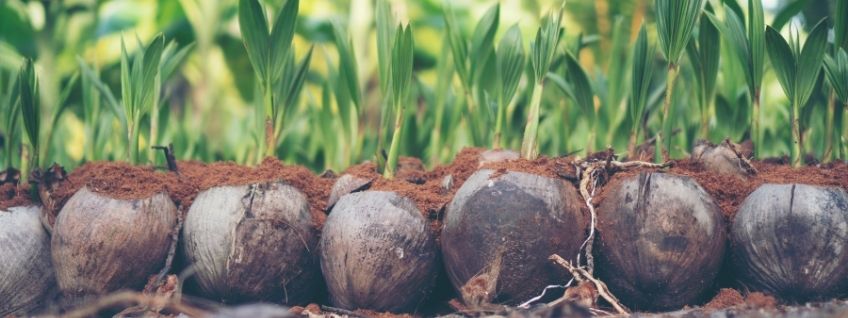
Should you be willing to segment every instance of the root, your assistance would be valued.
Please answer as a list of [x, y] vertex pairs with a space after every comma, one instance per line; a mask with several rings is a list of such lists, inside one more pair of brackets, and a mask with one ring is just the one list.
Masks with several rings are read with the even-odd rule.
[[119, 292], [100, 298], [86, 306], [71, 311], [64, 314], [63, 317], [68, 318], [73, 318], [96, 317], [100, 311], [119, 305], [130, 304], [147, 308], [161, 308], [165, 310], [182, 313], [191, 317], [203, 317], [208, 316], [210, 312], [181, 302], [168, 295], [154, 294], [156, 295], [147, 294], [131, 291]]
[[[570, 272], [576, 281], [581, 282], [585, 282], [587, 281], [593, 284], [599, 295], [611, 305], [618, 314], [629, 314], [629, 310], [611, 293], [605, 283], [595, 278], [585, 269], [581, 267], [574, 267], [570, 262], [555, 254], [553, 254], [548, 258], [550, 259]], [[560, 303], [569, 300], [564, 296], [548, 304], [550, 307]]]

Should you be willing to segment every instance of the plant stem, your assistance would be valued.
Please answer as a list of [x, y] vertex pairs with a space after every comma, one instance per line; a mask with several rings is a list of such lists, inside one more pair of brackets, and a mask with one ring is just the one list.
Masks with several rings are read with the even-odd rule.
[[701, 108], [700, 129], [699, 134], [700, 138], [705, 140], [709, 140], [709, 135], [708, 137], [709, 131], [709, 102], [705, 96], [701, 101]]
[[128, 159], [130, 163], [134, 165], [138, 164], [139, 154], [139, 136], [137, 130], [138, 124], [137, 120], [128, 121], [128, 136], [129, 140]]
[[265, 145], [264, 153], [261, 153], [257, 159], [261, 162], [265, 157], [274, 157], [276, 153], [276, 140], [274, 122], [274, 118], [268, 114], [273, 114], [274, 105], [273, 100], [273, 94], [270, 80], [266, 80], [266, 84], [263, 91], [264, 113], [265, 111], [264, 120], [264, 133]]
[[792, 104], [792, 121], [793, 151], [792, 166], [796, 168], [801, 166], [801, 160], [803, 147], [802, 144], [800, 129], [799, 110], [799, 106], [797, 102], [793, 101]]
[[[671, 130], [666, 127], [669, 123], [668, 115], [672, 101], [674, 89], [674, 85], [678, 74], [678, 69], [677, 65], [669, 62], [667, 76], [666, 91], [661, 119], [660, 133], [657, 134], [657, 142], [656, 146], [662, 157], [662, 161], [669, 161], [669, 150], [666, 146], [666, 139], [670, 142], [671, 136], [663, 136]], [[655, 158], [655, 162], [660, 162], [659, 158]]]
[[539, 117], [541, 100], [544, 83], [543, 81], [537, 81], [534, 86], [531, 98], [527, 122], [524, 133], [521, 150], [521, 156], [525, 159], [532, 160], [538, 158], [537, 132], [538, 134]]
[[834, 91], [831, 88], [829, 96], [827, 107], [825, 137], [825, 149], [824, 153], [822, 157], [823, 162], [828, 163], [833, 159], [833, 141], [835, 133], [834, 128], [835, 114], [835, 110], [836, 104]]
[[394, 108], [397, 109], [394, 128], [386, 164], [384, 171], [384, 178], [389, 179], [394, 178], [398, 159], [399, 145], [400, 140], [403, 120], [404, 110], [402, 105], [399, 105]]
[[760, 118], [760, 92], [758, 88], [754, 93], [754, 95], [752, 98], [752, 132], [751, 137], [753, 142], [754, 148], [754, 156], [758, 156], [760, 154], [761, 146]]
[[501, 139], [503, 123], [506, 110], [506, 106], [501, 98], [499, 101], [496, 118], [496, 121], [494, 129], [494, 133], [492, 143], [492, 149], [496, 149], [496, 150], [501, 148]]
[[28, 144], [22, 144], [21, 149], [21, 161], [20, 180], [20, 184], [27, 184], [28, 182], [31, 167], [30, 166], [30, 153]]
[[[159, 116], [159, 110], [158, 103], [155, 103], [150, 111], [150, 127], [149, 140], [148, 145], [158, 145]], [[155, 162], [156, 153], [152, 151], [148, 151], [148, 159], [151, 163]]]

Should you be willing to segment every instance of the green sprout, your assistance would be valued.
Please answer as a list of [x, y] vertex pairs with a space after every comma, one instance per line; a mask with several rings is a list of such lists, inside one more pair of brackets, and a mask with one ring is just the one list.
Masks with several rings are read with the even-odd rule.
[[258, 0], [240, 0], [238, 18], [246, 50], [255, 74], [258, 80], [262, 96], [263, 106], [260, 110], [264, 119], [264, 144], [260, 143], [258, 159], [264, 156], [275, 156], [277, 147], [285, 117], [286, 110], [292, 107], [298, 96], [303, 85], [312, 53], [312, 48], [295, 69], [292, 43], [299, 5], [299, 0], [287, 0], [276, 16], [273, 26], [269, 29], [269, 21]]
[[3, 125], [4, 147], [3, 151], [4, 155], [4, 160], [6, 180], [0, 180], [0, 182], [9, 181], [10, 175], [14, 170], [13, 166], [14, 162], [16, 145], [18, 140], [18, 131], [17, 127], [20, 114], [20, 107], [18, 101], [18, 91], [17, 86], [18, 74], [10, 71], [3, 94], [0, 98], [1, 108], [5, 116], [2, 122]]
[[794, 167], [800, 167], [804, 149], [800, 123], [800, 108], [805, 106], [812, 93], [822, 67], [822, 63], [827, 47], [827, 39], [828, 31], [824, 20], [816, 24], [808, 36], [802, 48], [797, 31], [791, 34], [788, 42], [779, 32], [771, 27], [767, 27], [766, 38], [767, 51], [780, 83], [790, 102], [793, 143], [792, 163]]
[[564, 8], [564, 3], [557, 14], [552, 14], [543, 21], [536, 34], [534, 42], [531, 45], [531, 61], [533, 80], [534, 85], [529, 107], [529, 111], [524, 133], [521, 150], [521, 156], [526, 159], [533, 159], [537, 158], [539, 153], [537, 137], [539, 128], [539, 121], [542, 96], [546, 76], [550, 68], [556, 54], [560, 40], [561, 28], [561, 24]]
[[827, 132], [826, 143], [826, 157], [829, 157], [833, 147], [833, 138], [841, 131], [840, 127], [844, 124], [841, 113], [848, 109], [848, 53], [840, 46], [834, 56], [828, 55], [824, 56], [824, 68], [827, 79], [833, 91], [843, 106], [841, 109], [840, 114], [836, 114], [838, 110], [831, 107], [828, 110], [828, 119], [826, 131]]
[[565, 60], [566, 64], [564, 77], [550, 73], [546, 76], [553, 81], [555, 85], [579, 107], [582, 114], [588, 114], [589, 134], [586, 146], [586, 153], [587, 155], [594, 151], [594, 147], [596, 136], [596, 128], [598, 113], [597, 109], [594, 104], [594, 95], [591, 83], [587, 74], [580, 64], [575, 56], [570, 53], [565, 53]]
[[762, 4], [760, 0], [748, 0], [748, 22], [746, 26], [743, 16], [725, 3], [724, 10], [727, 16], [722, 24], [712, 13], [707, 13], [710, 20], [728, 40], [730, 47], [742, 64], [752, 107], [751, 135], [755, 148], [755, 155], [762, 145], [760, 122], [760, 99], [765, 60], [765, 25]]
[[633, 49], [633, 57], [631, 83], [631, 92], [629, 96], [629, 102], [628, 113], [630, 118], [631, 128], [628, 150], [631, 156], [635, 156], [634, 148], [638, 141], [638, 137], [642, 126], [642, 121], [646, 114], [652, 78], [654, 73], [653, 62], [656, 51], [655, 46], [650, 44], [648, 40], [646, 28], [643, 24], [640, 30]]
[[517, 25], [512, 25], [504, 35], [499, 43], [495, 54], [497, 65], [498, 92], [497, 97], [497, 110], [495, 128], [492, 144], [493, 149], [499, 149], [502, 144], [502, 134], [505, 124], [505, 118], [507, 115], [507, 107], [513, 100], [518, 88], [519, 83], [525, 67], [526, 59], [523, 47], [523, 42], [520, 30]]
[[396, 27], [396, 33], [391, 52], [391, 62], [390, 66], [391, 82], [391, 95], [392, 105], [391, 110], [395, 118], [390, 147], [388, 153], [386, 165], [383, 174], [385, 178], [390, 179], [394, 178], [399, 152], [399, 147], [409, 92], [412, 83], [414, 43], [411, 26], [401, 26]]
[[[480, 92], [482, 90], [480, 81], [486, 80], [482, 76], [487, 64], [493, 53], [495, 35], [499, 26], [500, 5], [496, 4], [488, 9], [476, 26], [470, 40], [461, 32], [460, 26], [451, 7], [447, 5], [443, 15], [445, 21], [447, 34], [456, 71], [459, 77], [465, 96], [467, 114], [478, 114], [478, 106], [486, 104], [480, 99], [485, 99]], [[483, 120], [484, 116], [467, 116], [469, 126], [469, 131], [475, 144], [482, 144], [483, 134], [488, 128]], [[515, 34], [510, 36], [514, 38]], [[493, 141], [494, 145], [498, 144]]]
[[710, 107], [715, 97], [715, 89], [719, 66], [720, 50], [720, 46], [719, 31], [710, 19], [705, 16], [701, 17], [697, 41], [691, 41], [687, 47], [687, 52], [695, 73], [696, 82], [698, 88], [696, 92], [697, 100], [700, 111], [700, 125], [699, 136], [704, 139], [708, 139], [710, 113]]
[[357, 61], [354, 53], [352, 40], [341, 25], [334, 23], [333, 25], [334, 37], [339, 59], [337, 78], [335, 88], [335, 94], [342, 126], [349, 139], [343, 143], [345, 154], [343, 157], [346, 158], [345, 165], [351, 165], [354, 158], [358, 158], [361, 145], [361, 140], [359, 134], [359, 112], [362, 102], [362, 95], [359, 82]]
[[22, 183], [26, 183], [31, 172], [31, 169], [37, 169], [40, 165], [39, 156], [41, 143], [41, 139], [39, 135], [40, 129], [41, 106], [38, 77], [34, 69], [34, 65], [32, 59], [26, 59], [19, 72], [18, 85], [18, 96], [20, 104], [20, 112], [22, 117], [24, 132], [27, 141], [27, 145], [22, 147], [21, 176]]
[[[657, 151], [662, 154], [662, 159], [667, 161], [669, 153], [671, 125], [669, 119], [669, 109], [672, 103], [675, 82], [679, 71], [679, 61], [683, 51], [689, 43], [693, 31], [704, 4], [704, 0], [681, 1], [677, 0], [655, 0], [655, 8], [657, 16], [657, 27], [661, 49], [668, 63], [666, 94], [660, 119], [661, 125], [661, 131], [657, 136]], [[656, 160], [660, 160], [658, 155]]]

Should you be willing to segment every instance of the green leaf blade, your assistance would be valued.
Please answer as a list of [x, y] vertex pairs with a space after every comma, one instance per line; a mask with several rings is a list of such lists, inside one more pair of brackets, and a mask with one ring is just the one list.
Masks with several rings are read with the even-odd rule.
[[269, 51], [269, 37], [268, 20], [262, 8], [257, 0], [240, 0], [238, 14], [239, 25], [248, 57], [260, 81], [264, 82], [268, 80], [269, 76], [268, 70], [270, 62]]
[[766, 42], [767, 52], [778, 79], [785, 93], [791, 100], [795, 98], [795, 89], [796, 67], [795, 57], [789, 44], [777, 30], [769, 26], [766, 30]]

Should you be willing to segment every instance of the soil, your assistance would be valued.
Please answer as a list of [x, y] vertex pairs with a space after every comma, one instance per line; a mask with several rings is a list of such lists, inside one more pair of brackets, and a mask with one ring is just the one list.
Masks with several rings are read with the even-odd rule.
[[[387, 191], [393, 191], [402, 196], [412, 199], [420, 211], [428, 218], [433, 221], [432, 226], [435, 231], [441, 227], [441, 220], [444, 209], [453, 197], [460, 185], [472, 174], [478, 169], [479, 155], [483, 150], [478, 148], [466, 148], [459, 152], [451, 164], [439, 166], [430, 171], [425, 171], [419, 159], [405, 157], [399, 158], [397, 174], [394, 179], [385, 179], [378, 172], [374, 163], [368, 162], [351, 167], [344, 172], [355, 176], [375, 180], [368, 190]], [[452, 176], [453, 186], [447, 189], [442, 186], [443, 179], [448, 175]]]
[[[113, 198], [129, 200], [145, 198], [161, 192], [167, 193], [182, 212], [186, 212], [198, 193], [215, 186], [248, 184], [280, 180], [287, 182], [304, 192], [308, 199], [315, 226], [320, 228], [326, 217], [323, 208], [326, 204], [328, 193], [334, 181], [333, 177], [319, 177], [306, 168], [299, 166], [288, 166], [276, 159], [268, 158], [256, 167], [243, 166], [230, 162], [219, 162], [208, 164], [195, 161], [183, 161], [178, 163], [178, 173], [167, 171], [159, 171], [149, 166], [136, 166], [121, 162], [95, 162], [86, 164], [74, 170], [62, 184], [50, 195], [56, 201], [58, 210], [78, 190], [84, 186], [88, 186], [90, 190]], [[54, 215], [59, 214], [57, 210], [50, 212]]]
[[529, 173], [552, 178], [563, 178], [576, 180], [576, 171], [572, 163], [575, 158], [569, 157], [559, 157], [551, 158], [543, 156], [533, 160], [528, 160], [523, 158], [516, 160], [487, 163], [480, 168], [484, 168], [496, 170], [496, 173], [492, 175], [492, 179], [509, 171]]
[[0, 186], [0, 212], [6, 212], [9, 208], [19, 206], [26, 206], [34, 203], [31, 197], [29, 185], [20, 186], [10, 183], [5, 183]]

